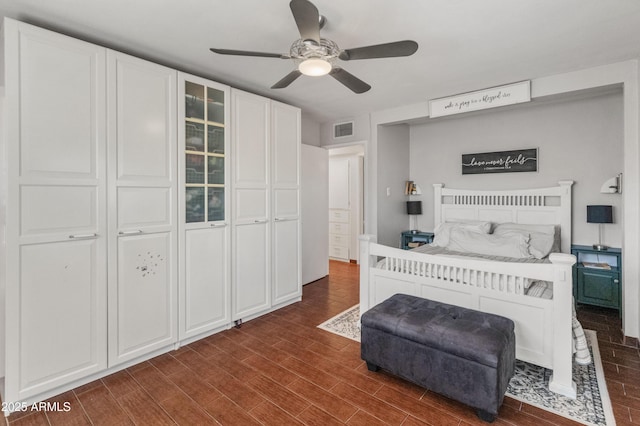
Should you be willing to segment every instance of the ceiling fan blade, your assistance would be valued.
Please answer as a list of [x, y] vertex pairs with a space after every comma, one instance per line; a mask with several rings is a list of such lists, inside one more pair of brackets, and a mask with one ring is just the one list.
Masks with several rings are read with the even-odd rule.
[[394, 57], [409, 56], [416, 52], [418, 48], [418, 44], [414, 41], [410, 40], [401, 41], [388, 43], [344, 50], [339, 55], [339, 59], [347, 61], [352, 60]]
[[303, 74], [298, 70], [293, 70], [279, 81], [272, 86], [271, 89], [275, 89], [284, 88], [288, 86], [300, 76]]
[[360, 94], [365, 92], [371, 89], [371, 86], [364, 82], [345, 70], [341, 68], [333, 68], [329, 74], [334, 78], [351, 90], [355, 93]]
[[302, 40], [313, 40], [318, 46], [320, 43], [320, 18], [318, 10], [312, 3], [307, 0], [291, 0], [290, 7], [300, 33]]
[[249, 56], [258, 57], [278, 58], [283, 59], [290, 59], [290, 56], [281, 54], [249, 51], [225, 49], [211, 48], [210, 50], [215, 53], [227, 55]]

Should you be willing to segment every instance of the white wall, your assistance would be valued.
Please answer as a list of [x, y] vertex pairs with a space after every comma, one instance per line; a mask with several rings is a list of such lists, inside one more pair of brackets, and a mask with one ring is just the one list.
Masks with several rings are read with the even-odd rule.
[[317, 146], [321, 146], [320, 131], [320, 124], [314, 120], [308, 117], [307, 118], [303, 112], [301, 119], [301, 136], [302, 144]]
[[[600, 194], [600, 188], [603, 182], [623, 171], [623, 115], [622, 92], [618, 90], [549, 101], [537, 101], [512, 107], [470, 114], [462, 114], [444, 119], [434, 119], [425, 124], [411, 125], [411, 178], [422, 187], [423, 215], [419, 216], [419, 230], [433, 230], [433, 183], [442, 183], [451, 188], [501, 189], [546, 187], [555, 186], [559, 180], [574, 180], [573, 193], [573, 244], [590, 245], [598, 241], [598, 225], [586, 223], [586, 204], [609, 204], [614, 206], [614, 224], [604, 226], [604, 243], [614, 247], [622, 247], [622, 196], [618, 194]], [[538, 172], [470, 175], [461, 175], [461, 154], [520, 149], [538, 148]]]
[[379, 243], [399, 248], [401, 232], [408, 229], [408, 216], [406, 212], [406, 202], [408, 198], [404, 193], [405, 184], [410, 175], [410, 130], [407, 124], [387, 126], [379, 126], [377, 133], [378, 137], [377, 150], [378, 165], [377, 170], [377, 234]]
[[[0, 271], [4, 271], [0, 275], [0, 377], [5, 377], [5, 294], [6, 290], [5, 273], [6, 246], [4, 243], [6, 236], [6, 219], [7, 171], [4, 167], [0, 171], [0, 260]], [[5, 96], [5, 92], [4, 87], [0, 87], [0, 164], [5, 165], [6, 163], [2, 160], [5, 155], [5, 144], [6, 139], [4, 122]]]

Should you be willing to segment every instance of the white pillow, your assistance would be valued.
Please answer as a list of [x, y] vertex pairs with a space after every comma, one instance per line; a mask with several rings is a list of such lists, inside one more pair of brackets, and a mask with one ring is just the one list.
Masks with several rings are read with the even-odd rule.
[[486, 234], [475, 232], [468, 229], [455, 228], [450, 231], [449, 242], [446, 248], [454, 251], [515, 258], [532, 258], [529, 249], [529, 237], [522, 233], [516, 233], [505, 235]]
[[559, 243], [556, 247], [556, 229], [555, 225], [535, 225], [510, 223], [496, 224], [492, 233], [496, 235], [503, 235], [523, 234], [529, 236], [529, 250], [532, 256], [538, 259], [546, 258], [551, 251], [559, 251]]
[[465, 221], [461, 222], [445, 222], [438, 225], [434, 231], [434, 238], [432, 245], [446, 248], [449, 243], [449, 235], [451, 230], [458, 228], [480, 233], [488, 234], [490, 231], [492, 226], [491, 222], [479, 221]]

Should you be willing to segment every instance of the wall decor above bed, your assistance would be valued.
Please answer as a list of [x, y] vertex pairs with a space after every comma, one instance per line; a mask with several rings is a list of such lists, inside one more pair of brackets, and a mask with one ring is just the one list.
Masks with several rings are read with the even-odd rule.
[[429, 101], [429, 117], [433, 118], [438, 117], [492, 108], [531, 101], [531, 82], [528, 80], [520, 82], [497, 87], [494, 87], [432, 100]]
[[538, 168], [538, 148], [531, 149], [515, 150], [510, 151], [490, 152], [470, 154], [462, 154], [462, 174], [510, 173], [511, 172], [535, 172]]

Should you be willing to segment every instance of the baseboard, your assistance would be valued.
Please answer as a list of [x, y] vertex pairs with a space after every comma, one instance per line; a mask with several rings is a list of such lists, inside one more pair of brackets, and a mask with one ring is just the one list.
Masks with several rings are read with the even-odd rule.
[[623, 339], [623, 344], [624, 346], [628, 346], [636, 348], [640, 348], [640, 343], [638, 339], [638, 338], [628, 336], [624, 336]]

